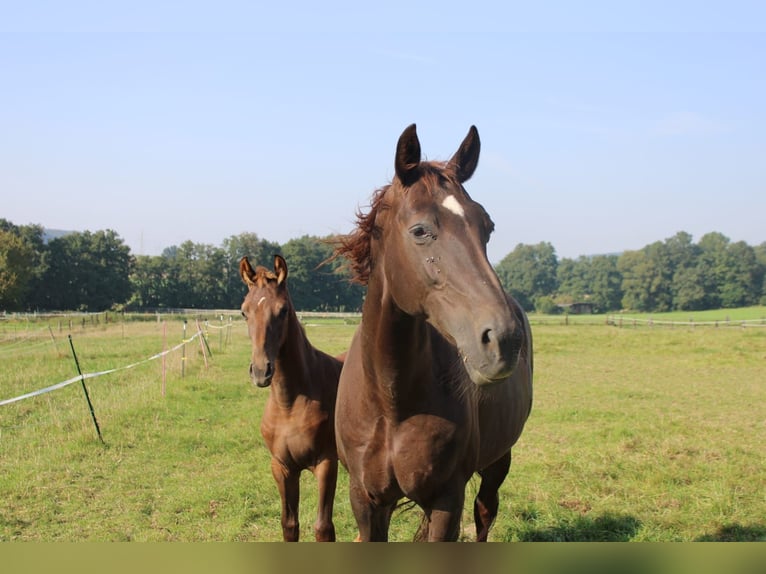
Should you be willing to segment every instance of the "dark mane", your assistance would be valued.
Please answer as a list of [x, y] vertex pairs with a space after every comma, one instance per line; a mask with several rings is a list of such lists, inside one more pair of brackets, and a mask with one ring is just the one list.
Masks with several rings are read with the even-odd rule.
[[[335, 241], [336, 245], [332, 259], [342, 256], [347, 258], [352, 271], [352, 281], [363, 285], [367, 284], [373, 264], [371, 253], [371, 241], [380, 231], [380, 227], [377, 221], [378, 214], [389, 207], [385, 197], [389, 190], [399, 188], [406, 193], [411, 186], [403, 186], [397, 179], [393, 182], [376, 190], [373, 194], [368, 212], [364, 213], [361, 209], [356, 212], [356, 228], [349, 234], [337, 237]], [[421, 162], [419, 169], [419, 175], [415, 184], [421, 184], [427, 192], [433, 194], [436, 189], [450, 185], [462, 190], [462, 185], [458, 182], [454, 171], [448, 163], [436, 162]]]

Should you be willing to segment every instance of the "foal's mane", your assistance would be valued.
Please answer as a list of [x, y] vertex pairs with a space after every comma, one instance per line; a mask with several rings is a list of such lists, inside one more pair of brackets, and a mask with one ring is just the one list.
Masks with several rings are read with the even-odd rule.
[[265, 286], [269, 280], [277, 280], [277, 275], [271, 270], [263, 266], [258, 265], [255, 269], [255, 275], [252, 284], [256, 286], [261, 287]]
[[404, 194], [411, 188], [419, 183], [427, 193], [433, 195], [437, 189], [447, 186], [452, 186], [458, 189], [462, 189], [462, 185], [457, 179], [454, 168], [451, 164], [443, 162], [426, 161], [420, 163], [418, 168], [419, 174], [415, 182], [409, 186], [404, 186], [397, 178], [391, 183], [375, 190], [370, 203], [369, 210], [365, 213], [359, 209], [356, 214], [356, 228], [350, 233], [336, 238], [334, 254], [331, 259], [341, 256], [348, 258], [352, 273], [352, 281], [363, 285], [367, 285], [373, 264], [371, 252], [371, 239], [378, 237], [381, 229], [377, 218], [379, 213], [391, 208], [391, 202], [386, 200], [387, 193], [395, 193], [389, 190], [401, 189]]

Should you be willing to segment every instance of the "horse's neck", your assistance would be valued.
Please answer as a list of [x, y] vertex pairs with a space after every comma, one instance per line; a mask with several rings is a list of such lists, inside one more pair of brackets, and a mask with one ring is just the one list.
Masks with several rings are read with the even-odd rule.
[[430, 377], [431, 361], [430, 329], [424, 318], [411, 316], [401, 311], [389, 297], [380, 297], [367, 295], [364, 306], [362, 327], [364, 331], [362, 342], [364, 359], [367, 364], [366, 372], [375, 374], [375, 383], [393, 395], [397, 393], [406, 393], [423, 388], [423, 377]]
[[311, 381], [311, 366], [310, 362], [313, 356], [312, 349], [298, 318], [292, 309], [287, 318], [287, 332], [284, 343], [280, 348], [276, 358], [275, 373], [272, 383], [272, 393], [275, 393], [281, 403], [288, 406], [293, 402], [298, 395], [306, 393], [307, 386]]

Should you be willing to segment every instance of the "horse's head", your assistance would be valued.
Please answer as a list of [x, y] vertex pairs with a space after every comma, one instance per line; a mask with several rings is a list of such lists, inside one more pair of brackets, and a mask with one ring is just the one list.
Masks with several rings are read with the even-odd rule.
[[480, 147], [478, 132], [473, 126], [455, 154], [448, 162], [422, 162], [419, 142], [414, 123], [401, 134], [394, 159], [396, 176], [391, 184], [381, 192], [371, 235], [369, 270], [370, 276], [385, 276], [385, 288], [399, 309], [410, 315], [423, 316], [446, 338], [455, 343], [471, 379], [479, 385], [501, 381], [509, 376], [517, 364], [522, 338], [521, 325], [514, 315], [498, 278], [486, 255], [486, 245], [495, 226], [482, 206], [471, 199], [462, 184], [471, 177], [478, 163]]
[[281, 256], [275, 254], [274, 271], [258, 265], [254, 270], [246, 257], [241, 258], [239, 266], [240, 274], [248, 288], [248, 292], [241, 307], [242, 314], [246, 321], [252, 345], [250, 376], [253, 383], [259, 387], [269, 387], [274, 372], [276, 359], [287, 333], [286, 325], [291, 303], [287, 288], [287, 264]]

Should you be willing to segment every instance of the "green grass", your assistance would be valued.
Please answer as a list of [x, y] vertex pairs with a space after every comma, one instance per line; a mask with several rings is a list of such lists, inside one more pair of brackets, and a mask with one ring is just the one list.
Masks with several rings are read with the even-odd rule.
[[[620, 329], [600, 321], [593, 325], [535, 324], [535, 401], [531, 417], [514, 453], [514, 464], [501, 492], [501, 510], [489, 539], [500, 541], [563, 540], [636, 541], [766, 540], [766, 423], [766, 328], [665, 327]], [[0, 407], [0, 541], [280, 541], [279, 501], [258, 427], [267, 390], [253, 388], [248, 379], [249, 344], [243, 322], [236, 320], [229, 336], [210, 328], [208, 339], [212, 353], [206, 369], [198, 339], [186, 345], [185, 377], [181, 377], [181, 351], [166, 356], [165, 395], [162, 391], [162, 361], [157, 360], [86, 381], [105, 442], [99, 442], [79, 383], [33, 398]], [[76, 374], [66, 334], [52, 323], [55, 344], [45, 322], [0, 329], [0, 401], [65, 380]], [[122, 367], [163, 350], [162, 324], [149, 321], [76, 326], [71, 334], [84, 372]], [[309, 318], [305, 329], [314, 344], [332, 354], [345, 350], [356, 322]], [[339, 540], [352, 540], [357, 532], [348, 501], [347, 476], [341, 471], [334, 515]], [[313, 477], [304, 472], [301, 506], [301, 540], [311, 540], [316, 498]], [[410, 540], [419, 517], [416, 510], [402, 510], [393, 516], [392, 540]], [[463, 538], [474, 537], [469, 505], [479, 485], [475, 479], [468, 486]], [[167, 323], [167, 348], [181, 342], [181, 322]]]

